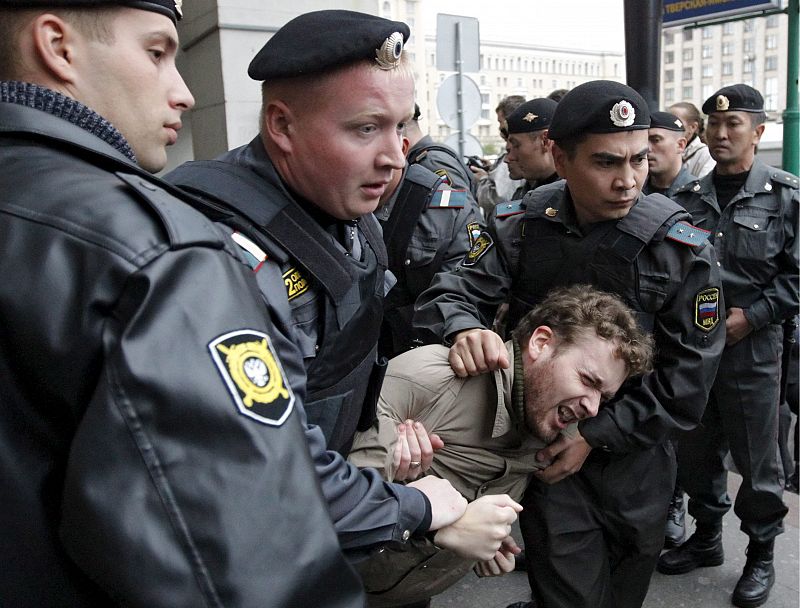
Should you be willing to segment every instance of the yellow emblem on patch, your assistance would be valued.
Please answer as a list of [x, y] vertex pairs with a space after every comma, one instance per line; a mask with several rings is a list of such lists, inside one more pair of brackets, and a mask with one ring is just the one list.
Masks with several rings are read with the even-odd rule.
[[306, 292], [309, 288], [309, 281], [301, 274], [299, 270], [293, 267], [286, 271], [282, 276], [287, 293], [287, 298], [290, 301]]
[[285, 374], [266, 334], [253, 330], [241, 330], [222, 335], [210, 342], [209, 347], [212, 357], [228, 388], [240, 413], [263, 423], [275, 426], [281, 425], [288, 417], [293, 407], [294, 395], [287, 381]]
[[490, 250], [493, 245], [493, 240], [489, 233], [483, 231], [475, 240], [466, 255], [462, 264], [464, 266], [472, 266], [477, 263], [482, 256]]
[[719, 322], [720, 318], [719, 311], [719, 295], [720, 293], [718, 288], [711, 288], [700, 291], [696, 294], [695, 305], [695, 318], [694, 322], [697, 327], [706, 332], [710, 332]]
[[452, 181], [449, 176], [446, 170], [444, 169], [439, 169], [435, 171], [435, 174], [443, 178], [444, 178], [444, 183], [451, 186], [453, 185]]

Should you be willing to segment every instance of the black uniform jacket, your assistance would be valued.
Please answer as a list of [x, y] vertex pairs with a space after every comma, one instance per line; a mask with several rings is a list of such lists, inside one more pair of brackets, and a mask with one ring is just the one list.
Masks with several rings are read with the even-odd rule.
[[[0, 557], [0, 603], [5, 606], [186, 606], [361, 606], [362, 597], [357, 580], [343, 557], [308, 449], [301, 387], [287, 383], [287, 369], [302, 369], [302, 360], [265, 314], [256, 284], [233, 242], [213, 224], [174, 197], [167, 187], [88, 132], [41, 111], [0, 103], [0, 319], [0, 489], [2, 493]], [[317, 430], [309, 434], [320, 468], [334, 468]], [[329, 497], [335, 515], [351, 508]]]

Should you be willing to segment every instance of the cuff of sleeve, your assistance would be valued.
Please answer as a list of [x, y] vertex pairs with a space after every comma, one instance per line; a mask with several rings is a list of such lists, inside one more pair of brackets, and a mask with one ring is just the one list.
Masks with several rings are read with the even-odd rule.
[[760, 330], [768, 324], [770, 319], [770, 315], [765, 302], [761, 301], [757, 301], [750, 306], [749, 308], [743, 309], [743, 313], [748, 322], [754, 330]]
[[420, 490], [394, 483], [389, 484], [398, 499], [399, 505], [399, 513], [392, 537], [393, 541], [406, 542], [413, 535], [425, 534], [430, 526], [432, 519], [432, 509], [428, 499]]

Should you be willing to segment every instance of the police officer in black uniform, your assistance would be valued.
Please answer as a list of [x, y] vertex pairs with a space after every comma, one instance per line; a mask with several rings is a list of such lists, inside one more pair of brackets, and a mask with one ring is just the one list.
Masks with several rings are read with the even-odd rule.
[[774, 538], [783, 531], [783, 519], [787, 511], [782, 499], [782, 471], [777, 445], [783, 321], [798, 314], [798, 177], [768, 166], [754, 156], [766, 120], [762, 95], [749, 85], [739, 84], [721, 88], [703, 104], [703, 112], [709, 115], [706, 140], [716, 165], [711, 173], [682, 187], [674, 198], [691, 213], [698, 226], [710, 231], [720, 264], [727, 314], [727, 343], [701, 427], [679, 440], [679, 480], [689, 495], [689, 512], [698, 523], [694, 535], [681, 547], [665, 553], [657, 563], [660, 573], [679, 574], [701, 566], [713, 566], [723, 563], [722, 517], [731, 507], [723, 458], [729, 449], [742, 479], [734, 509], [749, 540], [746, 564], [733, 593], [733, 605], [748, 608], [765, 603], [775, 579], [773, 558]]
[[[263, 289], [269, 299], [282, 291], [290, 304], [298, 343], [306, 363], [308, 382], [307, 414], [310, 422], [323, 428], [329, 447], [346, 455], [356, 428], [371, 423], [383, 368], [376, 355], [383, 306], [386, 253], [379, 224], [372, 214], [393, 173], [406, 166], [401, 147], [402, 130], [413, 106], [413, 79], [401, 53], [410, 32], [406, 24], [350, 11], [317, 11], [291, 20], [272, 37], [250, 63], [249, 76], [265, 83], [261, 132], [247, 145], [231, 151], [212, 161], [187, 163], [167, 176], [167, 180], [224, 207], [227, 216], [222, 218], [254, 252], [259, 275], [267, 275]], [[370, 98], [353, 89], [360, 106], [344, 103], [339, 82], [354, 86], [371, 85], [377, 92]], [[368, 113], [370, 100], [375, 105], [391, 105], [391, 113], [380, 122]], [[367, 74], [363, 84], [354, 73], [357, 67]], [[308, 32], [324, 32], [313, 42]], [[322, 118], [331, 114], [330, 125]]]
[[516, 189], [511, 200], [519, 200], [528, 192], [539, 186], [554, 182], [558, 179], [551, 151], [551, 143], [546, 133], [558, 102], [545, 98], [537, 98], [523, 103], [506, 119], [507, 136], [505, 161], [509, 167], [509, 176], [513, 179], [522, 179], [526, 181]]
[[180, 193], [151, 175], [166, 163], [165, 148], [193, 99], [176, 69], [178, 6], [171, 0], [118, 0], [89, 8], [84, 1], [0, 2], [0, 74], [0, 318], [0, 434], [1, 548], [0, 603], [18, 608], [125, 606], [362, 606], [363, 594], [341, 551], [306, 443], [301, 387], [288, 382], [288, 370], [303, 373], [299, 353], [265, 312], [252, 273], [226, 233], [180, 200]]
[[627, 385], [591, 420], [583, 421], [575, 440], [559, 440], [544, 451], [554, 462], [535, 477], [526, 494], [521, 522], [527, 553], [534, 598], [547, 607], [637, 607], [642, 604], [662, 545], [666, 511], [675, 480], [674, 455], [667, 438], [674, 429], [690, 429], [699, 422], [724, 343], [722, 304], [718, 268], [705, 235], [688, 223], [689, 215], [664, 196], [639, 194], [647, 172], [649, 111], [642, 97], [625, 85], [608, 81], [593, 81], [576, 87], [559, 103], [549, 129], [557, 170], [566, 180], [537, 188], [519, 202], [500, 205], [460, 267], [453, 272], [437, 275], [431, 288], [420, 296], [415, 322], [433, 328], [451, 346], [450, 363], [462, 376], [508, 365], [500, 337], [487, 329], [499, 304], [509, 299], [509, 329], [554, 286], [585, 282], [621, 296], [637, 313], [642, 325], [653, 333], [658, 348], [654, 373]]

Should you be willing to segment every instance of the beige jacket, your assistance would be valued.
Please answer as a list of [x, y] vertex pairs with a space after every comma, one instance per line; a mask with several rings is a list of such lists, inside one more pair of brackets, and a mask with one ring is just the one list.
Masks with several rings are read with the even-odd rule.
[[[390, 480], [393, 474], [392, 457], [398, 423], [410, 419], [422, 422], [427, 430], [438, 434], [446, 446], [435, 453], [433, 463], [428, 473], [447, 479], [470, 501], [486, 494], [509, 494], [512, 499], [519, 501], [527, 485], [530, 474], [545, 465], [535, 460], [535, 455], [545, 444], [531, 435], [520, 422], [522, 404], [513, 403], [514, 361], [512, 343], [506, 342], [511, 364], [508, 369], [461, 379], [453, 373], [448, 361], [448, 348], [436, 344], [411, 350], [390, 361], [378, 405], [378, 419], [375, 427], [356, 436], [349, 460], [358, 466], [378, 468]], [[416, 541], [400, 547], [380, 547], [367, 562], [357, 566], [369, 595], [369, 606], [389, 606], [418, 601], [439, 593], [457, 581], [472, 568], [473, 562], [436, 547], [429, 541]], [[574, 424], [565, 433], [574, 434], [577, 428]]]

